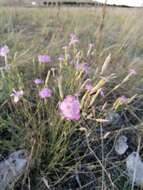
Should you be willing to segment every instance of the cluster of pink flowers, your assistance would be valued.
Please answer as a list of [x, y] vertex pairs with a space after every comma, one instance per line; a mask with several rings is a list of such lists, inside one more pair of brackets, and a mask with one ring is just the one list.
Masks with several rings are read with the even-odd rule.
[[[79, 120], [80, 118], [80, 104], [78, 98], [79, 94], [77, 94], [73, 96], [71, 95], [66, 96], [63, 100], [64, 101], [59, 102], [59, 110], [61, 115], [64, 119], [71, 120]], [[72, 33], [70, 36], [70, 41], [68, 45], [63, 47], [63, 48], [65, 51], [65, 55], [61, 55], [58, 59], [60, 62], [64, 62], [64, 60], [70, 60], [70, 56], [68, 53], [68, 49], [70, 49], [70, 46], [79, 43], [79, 38], [75, 35], [77, 34]], [[89, 72], [89, 65], [86, 63], [79, 63], [79, 59], [76, 63], [74, 62], [72, 63], [72, 61], [68, 63], [71, 63], [74, 65], [75, 65], [75, 69], [78, 71], [82, 71], [84, 74], [88, 74]], [[47, 87], [43, 87], [43, 88], [39, 90], [38, 95], [42, 100], [52, 97], [52, 91], [51, 89]], [[18, 103], [23, 96], [24, 95], [24, 91], [22, 90], [13, 90], [12, 94], [10, 95], [13, 99], [14, 104], [15, 103]], [[42, 54], [44, 55], [39, 55], [38, 58], [39, 63], [50, 63], [51, 61], [51, 57], [48, 55]], [[3, 45], [5, 46], [0, 47], [0, 56], [6, 58], [7, 54], [9, 53], [9, 49], [7, 45]], [[37, 79], [33, 80], [33, 83], [39, 87], [42, 84], [44, 84], [44, 80], [43, 80], [39, 78], [35, 78]], [[89, 82], [85, 85], [85, 90], [89, 91], [88, 92], [92, 91], [93, 87], [91, 81], [87, 81]], [[127, 102], [128, 99], [124, 96], [122, 96], [117, 99], [122, 103], [122, 104]], [[87, 56], [90, 55], [91, 52], [93, 47], [93, 44], [89, 44], [88, 50], [87, 52]], [[137, 72], [133, 69], [129, 69], [129, 76], [132, 75], [137, 75]], [[98, 91], [101, 97], [105, 97], [103, 89], [102, 88]]]
[[[80, 104], [76, 96], [72, 96], [70, 95], [66, 97], [65, 98], [62, 102], [59, 103], [59, 107], [60, 113], [62, 117], [68, 120], [79, 120], [80, 118]], [[39, 97], [42, 99], [46, 99], [52, 96], [52, 90], [47, 87], [45, 87], [39, 91]], [[24, 94], [23, 90], [17, 90], [19, 91], [13, 90], [12, 94], [9, 96], [13, 97], [13, 101], [14, 103], [18, 103], [23, 96]]]
[[[17, 90], [19, 91], [13, 90], [11, 95], [9, 96], [13, 97], [13, 99], [14, 103], [18, 103], [21, 98], [23, 97], [24, 93], [24, 91], [22, 90]], [[44, 99], [52, 96], [52, 92], [51, 89], [47, 88], [49, 87], [45, 87], [39, 91], [39, 97], [42, 99]]]
[[[79, 120], [80, 118], [80, 104], [77, 96], [76, 96], [69, 95], [65, 97], [64, 100], [59, 103], [59, 110], [62, 117], [68, 120]], [[50, 88], [46, 87], [43, 88], [38, 91], [38, 96], [42, 99], [46, 99], [52, 97], [52, 91]], [[15, 103], [18, 103], [23, 96], [24, 94], [23, 90], [13, 90], [12, 94], [10, 95], [13, 99], [14, 104]], [[39, 55], [38, 57], [38, 61], [41, 63], [50, 63], [51, 61], [51, 57], [47, 55], [43, 54], [45, 55]], [[71, 45], [74, 45], [80, 42], [79, 41], [78, 37], [74, 34], [71, 34], [70, 36], [70, 40], [69, 45], [65, 47], [65, 50]], [[77, 64], [76, 67], [77, 70], [82, 71], [87, 74], [89, 69], [88, 65], [87, 63], [83, 63], [81, 64]], [[9, 53], [9, 49], [8, 46], [4, 46], [0, 48], [0, 56], [5, 56]], [[40, 85], [44, 83], [43, 79], [37, 78], [32, 82], [36, 85]], [[63, 62], [66, 58], [65, 56], [61, 55], [58, 59], [59, 61]], [[91, 84], [87, 84], [85, 88], [90, 91], [93, 87]], [[66, 56], [69, 56], [67, 53]]]

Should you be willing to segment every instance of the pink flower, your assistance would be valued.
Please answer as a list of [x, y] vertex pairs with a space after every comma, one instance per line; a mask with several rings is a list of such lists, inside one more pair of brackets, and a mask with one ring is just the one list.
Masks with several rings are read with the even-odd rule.
[[82, 71], [87, 74], [88, 74], [89, 70], [89, 67], [87, 63], [83, 63], [81, 64], [77, 64], [76, 67], [77, 70]]
[[85, 85], [85, 89], [90, 92], [93, 88], [93, 85], [89, 82]]
[[47, 63], [51, 62], [51, 57], [47, 55], [39, 55], [38, 58], [39, 62], [43, 63]]
[[9, 96], [13, 97], [14, 104], [15, 103], [17, 103], [24, 94], [23, 90], [18, 91], [14, 90], [13, 90], [12, 94]]
[[48, 88], [47, 87], [43, 88], [40, 92], [39, 90], [39, 94], [40, 98], [44, 99], [52, 96], [52, 91]]
[[66, 97], [63, 101], [59, 103], [59, 108], [62, 116], [67, 119], [70, 120], [79, 120], [80, 118], [80, 105], [78, 99], [74, 96], [73, 96], [70, 95]]
[[38, 78], [33, 81], [36, 85], [42, 84], [44, 81], [42, 79], [38, 79]]
[[129, 69], [129, 74], [132, 75], [137, 75], [137, 74], [136, 70], [132, 69]]
[[61, 62], [63, 62], [65, 59], [63, 55], [62, 55], [57, 59]]
[[79, 40], [77, 36], [75, 36], [77, 35], [72, 33], [70, 36], [70, 41], [69, 45], [73, 45], [79, 43]]
[[89, 43], [88, 48], [89, 46], [89, 50], [90, 49], [94, 47], [94, 44], [93, 43]]
[[101, 97], [105, 97], [105, 96], [104, 92], [102, 88], [100, 88], [99, 91]]
[[128, 98], [124, 96], [122, 96], [117, 99], [123, 104], [127, 102]]
[[5, 45], [1, 47], [0, 50], [0, 56], [2, 57], [4, 57], [9, 53], [9, 49], [7, 45]]

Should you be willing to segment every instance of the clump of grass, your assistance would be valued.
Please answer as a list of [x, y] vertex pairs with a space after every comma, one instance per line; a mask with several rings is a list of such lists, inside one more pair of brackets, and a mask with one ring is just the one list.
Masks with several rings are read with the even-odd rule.
[[[139, 21], [134, 30], [130, 29], [130, 24], [121, 28], [115, 20], [118, 19], [126, 23], [129, 18], [125, 19], [121, 14], [120, 9], [117, 13], [109, 8], [102, 31], [102, 48], [96, 48], [96, 40], [99, 35], [94, 26], [98, 26], [96, 19], [101, 10], [97, 10], [97, 14], [93, 11], [85, 13], [81, 8], [81, 13], [79, 16], [78, 10], [68, 10], [64, 8], [58, 15], [58, 20], [54, 16], [56, 10], [49, 11], [42, 9], [42, 14], [40, 9], [28, 9], [9, 9], [11, 17], [9, 18], [7, 11], [5, 9], [1, 10], [3, 21], [2, 35], [3, 43], [10, 45], [10, 51], [8, 55], [8, 63], [11, 68], [4, 70], [1, 74], [1, 89], [0, 104], [1, 108], [0, 121], [1, 125], [0, 130], [0, 137], [2, 137], [0, 151], [2, 157], [6, 156], [11, 152], [18, 149], [26, 149], [28, 152], [28, 164], [23, 177], [14, 186], [15, 189], [73, 189], [94, 189], [95, 185], [99, 189], [126, 189], [130, 187], [124, 167], [123, 158], [119, 158], [114, 151], [114, 141], [120, 133], [130, 134], [130, 138], [132, 142], [132, 135], [137, 130], [137, 138], [142, 132], [142, 94], [138, 90], [142, 81], [142, 73], [140, 65], [141, 59], [136, 60], [136, 55], [143, 51], [140, 49], [142, 36], [139, 28], [141, 20]], [[61, 113], [60, 105], [70, 94], [69, 110], [76, 98], [76, 108], [72, 114], [72, 118], [66, 113]], [[109, 113], [118, 113], [123, 123], [111, 123], [107, 125], [107, 117]], [[37, 60], [39, 54], [52, 56], [49, 62]], [[77, 112], [79, 102], [80, 117], [74, 117]], [[133, 16], [129, 23], [137, 22], [137, 18]], [[134, 141], [131, 150], [137, 148], [137, 143]], [[49, 89], [44, 94], [38, 93], [45, 88]], [[82, 18], [86, 18], [89, 24], [85, 25]], [[35, 84], [34, 79], [40, 79], [40, 84]], [[111, 31], [111, 26], [116, 23], [115, 30]], [[124, 15], [131, 15], [130, 11], [127, 10]], [[6, 26], [5, 21], [10, 20], [10, 24]], [[73, 16], [70, 20], [66, 15]], [[136, 34], [135, 42], [132, 38]], [[5, 59], [1, 56], [1, 63]], [[117, 17], [113, 20], [113, 14]], [[118, 34], [118, 28], [120, 28], [120, 34]], [[134, 44], [130, 48], [129, 43]], [[131, 54], [135, 51], [134, 55]]]

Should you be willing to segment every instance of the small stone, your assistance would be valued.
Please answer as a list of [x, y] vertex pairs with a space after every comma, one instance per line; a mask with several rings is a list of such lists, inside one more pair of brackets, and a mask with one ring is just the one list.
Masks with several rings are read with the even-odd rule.
[[126, 162], [127, 172], [130, 179], [130, 182], [136, 184], [138, 186], [142, 186], [143, 184], [143, 163], [140, 157], [138, 152], [133, 152], [127, 157]]
[[128, 148], [127, 141], [127, 137], [125, 136], [120, 136], [117, 140], [115, 146], [115, 152], [116, 150], [117, 154], [122, 155], [125, 153]]
[[23, 173], [26, 167], [28, 160], [26, 157], [26, 153], [25, 150], [20, 150], [18, 151], [17, 151], [11, 154], [8, 158], [9, 159], [0, 162], [0, 189], [4, 190], [14, 181]]
[[118, 113], [114, 112], [110, 112], [106, 115], [105, 120], [106, 120], [108, 121], [104, 123], [104, 126], [114, 125], [118, 126], [122, 124], [122, 120], [120, 115]]

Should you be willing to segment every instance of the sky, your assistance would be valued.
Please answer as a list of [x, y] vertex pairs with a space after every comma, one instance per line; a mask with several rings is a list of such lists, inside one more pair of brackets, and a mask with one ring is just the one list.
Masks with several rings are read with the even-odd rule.
[[[107, 3], [110, 4], [124, 5], [133, 6], [143, 6], [143, 0], [107, 0]], [[106, 1], [104, 0], [98, 0], [96, 1], [104, 3]]]

